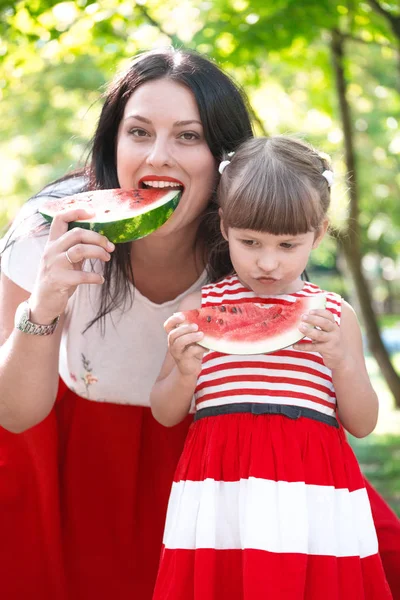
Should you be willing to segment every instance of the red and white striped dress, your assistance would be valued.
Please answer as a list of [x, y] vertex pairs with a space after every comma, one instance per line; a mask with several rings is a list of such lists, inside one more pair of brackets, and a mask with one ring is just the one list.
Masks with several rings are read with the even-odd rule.
[[[271, 354], [246, 356], [228, 355], [210, 351], [205, 354], [195, 394], [197, 417], [203, 408], [244, 403], [256, 405], [255, 411], [198, 418], [191, 427], [174, 479], [168, 509], [160, 566], [153, 600], [387, 600], [392, 598], [382, 567], [369, 503], [359, 466], [342, 430], [333, 419], [336, 413], [336, 399], [330, 371], [318, 353], [302, 352], [288, 348]], [[307, 282], [299, 293], [259, 298], [233, 276], [202, 288], [202, 306], [242, 302], [289, 303], [300, 297], [322, 292], [317, 286]], [[291, 418], [282, 414], [262, 414], [263, 404], [285, 407], [290, 406], [315, 411], [313, 415], [334, 422], [336, 426], [307, 417]], [[340, 325], [341, 299], [336, 294], [326, 292], [328, 308]]]

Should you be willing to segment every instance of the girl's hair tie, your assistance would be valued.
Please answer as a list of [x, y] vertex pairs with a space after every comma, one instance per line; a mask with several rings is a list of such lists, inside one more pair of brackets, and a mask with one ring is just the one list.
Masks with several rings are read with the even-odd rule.
[[328, 187], [331, 188], [333, 184], [334, 180], [334, 173], [330, 170], [325, 170], [322, 174], [322, 175], [326, 180], [328, 184]]
[[[221, 162], [218, 169], [220, 174], [222, 175], [223, 172], [227, 165], [230, 164], [231, 161], [229, 160], [225, 160]], [[230, 158], [231, 158], [234, 156], [234, 152], [231, 152], [226, 155]]]
[[218, 169], [220, 174], [222, 175], [223, 172], [227, 165], [230, 164], [231, 161], [229, 160], [225, 160], [221, 162]]

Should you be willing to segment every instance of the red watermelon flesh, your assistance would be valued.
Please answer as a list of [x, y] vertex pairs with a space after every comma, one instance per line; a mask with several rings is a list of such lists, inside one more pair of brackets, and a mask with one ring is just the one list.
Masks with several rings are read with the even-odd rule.
[[204, 338], [198, 343], [206, 348], [228, 354], [251, 354], [270, 353], [289, 346], [306, 337], [298, 329], [302, 315], [312, 309], [325, 308], [326, 298], [323, 293], [305, 297], [300, 297], [293, 302], [275, 304], [245, 303], [229, 303], [196, 309], [184, 312], [186, 322], [198, 324], [199, 331], [204, 332]]
[[129, 242], [146, 236], [162, 226], [172, 214], [178, 205], [181, 195], [181, 188], [152, 188], [127, 190], [118, 188], [114, 189], [89, 191], [61, 198], [46, 200], [39, 209], [41, 214], [50, 222], [58, 212], [75, 208], [83, 208], [92, 210], [96, 213], [93, 218], [71, 222], [68, 228], [79, 227], [92, 230], [101, 233], [114, 243]]

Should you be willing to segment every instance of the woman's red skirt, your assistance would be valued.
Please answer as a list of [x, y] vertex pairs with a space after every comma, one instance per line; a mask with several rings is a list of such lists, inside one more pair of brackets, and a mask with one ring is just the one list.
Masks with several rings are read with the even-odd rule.
[[44, 422], [22, 434], [12, 434], [0, 428], [0, 599], [7, 600], [151, 600], [159, 561], [167, 504], [174, 473], [192, 417], [171, 430], [154, 421], [149, 408], [92, 402], [77, 396], [61, 382], [56, 407]]

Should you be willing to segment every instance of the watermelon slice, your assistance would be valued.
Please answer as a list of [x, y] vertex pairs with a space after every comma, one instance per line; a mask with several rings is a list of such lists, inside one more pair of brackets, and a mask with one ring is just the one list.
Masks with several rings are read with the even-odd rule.
[[129, 242], [146, 236], [162, 226], [173, 213], [179, 202], [181, 195], [181, 189], [149, 189], [115, 189], [88, 191], [57, 199], [46, 200], [39, 209], [41, 213], [50, 223], [58, 211], [74, 208], [82, 208], [94, 210], [96, 214], [93, 218], [76, 221], [69, 224], [69, 228], [80, 227], [101, 233], [114, 243]]
[[208, 307], [183, 312], [186, 322], [197, 324], [200, 331], [205, 334], [199, 344], [205, 348], [227, 354], [239, 354], [243, 355], [271, 353], [283, 348], [290, 346], [305, 337], [298, 329], [302, 315], [312, 309], [324, 309], [326, 304], [326, 297], [323, 293], [305, 297], [301, 297], [291, 304], [274, 304], [244, 303], [215, 305]]

